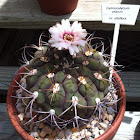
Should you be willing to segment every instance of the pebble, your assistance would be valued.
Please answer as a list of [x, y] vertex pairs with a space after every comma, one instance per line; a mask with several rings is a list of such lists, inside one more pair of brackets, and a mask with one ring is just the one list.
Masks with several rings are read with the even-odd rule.
[[38, 128], [39, 128], [40, 123], [35, 123], [34, 126]]
[[23, 122], [24, 117], [24, 113], [20, 113], [19, 115], [18, 113], [18, 116], [21, 122], [22, 120]]
[[31, 134], [30, 135], [35, 138], [39, 137], [39, 136], [38, 132], [31, 132]]
[[43, 119], [43, 115], [39, 115], [38, 119], [39, 121]]
[[108, 120], [104, 120], [103, 123], [105, 123], [107, 126], [109, 123], [109, 121]]
[[39, 125], [39, 128], [41, 128], [45, 127], [45, 125], [42, 121]]
[[54, 137], [51, 135], [49, 135], [48, 139], [50, 140], [54, 140]]
[[44, 140], [44, 138], [39, 138], [41, 137], [35, 139], [39, 140]]
[[31, 118], [31, 116], [30, 112], [27, 112], [25, 116], [25, 118]]
[[115, 113], [113, 111], [112, 116], [115, 117]]
[[99, 134], [95, 134], [95, 138], [99, 137], [100, 135]]
[[70, 140], [71, 134], [72, 136], [72, 131], [69, 129], [68, 129], [65, 131], [65, 135], [66, 139]]
[[92, 125], [91, 128], [92, 129], [94, 129], [98, 126], [94, 125], [96, 126]]
[[103, 129], [107, 129], [108, 125], [107, 127], [107, 124], [103, 123], [99, 123], [100, 125]]
[[52, 136], [55, 137], [57, 133], [57, 131], [55, 130], [52, 131]]
[[40, 137], [40, 130], [38, 128], [36, 131], [39, 135]]
[[24, 109], [22, 105], [22, 103], [17, 103], [16, 108], [19, 113], [24, 113]]
[[35, 140], [40, 140], [37, 138], [35, 138]]
[[37, 131], [38, 127], [36, 126], [32, 128], [34, 129], [32, 130]]
[[19, 113], [24, 113], [24, 108], [23, 107], [20, 107], [16, 108]]
[[79, 140], [84, 139], [84, 136], [83, 138], [80, 134], [76, 139], [77, 140], [78, 139]]
[[104, 113], [106, 110], [106, 108], [104, 106], [103, 109]]
[[91, 134], [91, 137], [94, 138], [95, 138], [95, 136], [92, 132]]
[[24, 125], [27, 121], [23, 119], [23, 120], [20, 122]]
[[45, 138], [42, 140], [49, 140], [49, 138]]
[[109, 114], [113, 114], [113, 112], [114, 112], [112, 107], [111, 106], [107, 108], [107, 113]]
[[112, 115], [108, 115], [108, 119], [109, 121], [113, 121], [113, 119], [114, 119]]
[[22, 107], [22, 103], [17, 103], [16, 108], [21, 108]]
[[60, 139], [65, 138], [65, 132], [63, 130], [59, 132], [57, 137]]
[[52, 130], [49, 126], [45, 125], [47, 126], [43, 127], [43, 131], [46, 131], [46, 134], [51, 134], [52, 132]]
[[102, 119], [105, 120], [107, 119], [108, 121], [108, 116], [107, 111], [103, 113], [105, 114], [103, 116], [102, 114]]
[[92, 115], [92, 118], [95, 119], [97, 117], [94, 115]]
[[46, 136], [47, 132], [42, 130], [40, 133], [40, 137], [43, 138]]
[[31, 131], [30, 136], [34, 137], [34, 132], [32, 132]]
[[104, 114], [107, 114], [107, 110], [106, 111], [105, 109]]
[[74, 132], [78, 132], [78, 128], [76, 127], [71, 129], [73, 133]]
[[81, 130], [80, 134], [82, 138], [89, 137], [91, 136], [91, 132], [87, 131], [87, 129], [82, 129], [84, 130]]
[[74, 139], [75, 140], [76, 138], [77, 137], [73, 135], [72, 134], [71, 139]]
[[84, 129], [80, 131], [80, 135], [82, 138], [86, 138], [85, 137], [87, 133], [87, 129]]
[[88, 131], [86, 134], [86, 137], [91, 137], [91, 132]]
[[75, 132], [71, 135], [77, 137], [81, 134], [79, 132]]
[[96, 127], [92, 129], [92, 133], [95, 134], [99, 134], [99, 131], [98, 127]]
[[118, 99], [118, 95], [116, 94], [114, 94], [115, 98]]
[[55, 127], [55, 131], [58, 132], [61, 130], [57, 127]]
[[38, 132], [34, 132], [33, 135], [35, 138], [39, 136]]
[[33, 130], [33, 126], [32, 122], [29, 126], [29, 130], [32, 131]]
[[99, 130], [99, 134], [101, 135], [106, 131], [103, 130]]
[[91, 124], [87, 124], [86, 127], [87, 128], [91, 128]]
[[97, 124], [97, 120], [94, 120], [91, 122], [91, 126], [92, 128], [96, 126]]
[[111, 126], [113, 122], [114, 121], [110, 121], [109, 124], [109, 126]]

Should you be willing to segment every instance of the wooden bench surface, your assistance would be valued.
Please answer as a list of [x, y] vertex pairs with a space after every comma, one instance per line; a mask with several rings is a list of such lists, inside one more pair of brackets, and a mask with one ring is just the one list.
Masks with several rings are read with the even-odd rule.
[[[41, 11], [38, 3], [37, 0], [0, 0], [0, 28], [26, 28], [39, 28], [37, 29], [43, 28], [41, 29], [47, 28], [53, 25], [57, 22], [67, 18], [73, 21], [77, 20], [83, 22], [84, 26], [88, 27], [88, 29], [101, 29], [105, 30], [109, 29], [113, 29], [113, 26], [111, 25], [102, 24], [102, 23], [98, 21], [101, 21], [101, 6], [103, 3], [116, 4], [133, 4], [135, 5], [140, 4], [138, 1], [140, 0], [92, 0], [79, 0], [78, 5], [75, 11], [69, 14], [61, 16], [54, 16], [46, 14]], [[124, 29], [133, 30], [139, 30], [140, 28], [140, 14], [139, 14], [136, 25], [134, 26], [125, 26], [121, 27]]]
[[[120, 76], [124, 84], [126, 92], [127, 100], [128, 101], [135, 102], [139, 102], [140, 100], [140, 72], [122, 72], [121, 71]], [[0, 88], [1, 90], [5, 90], [7, 91], [11, 82], [13, 79], [14, 73], [17, 71], [18, 67], [2, 66], [0, 66]]]
[[[118, 131], [117, 132], [117, 133], [113, 139], [114, 140], [140, 140], [140, 121], [139, 123], [140, 116], [140, 112], [134, 112], [126, 111], [124, 117], [124, 118], [120, 126]], [[6, 107], [6, 104], [4, 103], [0, 103], [0, 140], [21, 140], [20, 136], [18, 134], [14, 129], [9, 119]]]

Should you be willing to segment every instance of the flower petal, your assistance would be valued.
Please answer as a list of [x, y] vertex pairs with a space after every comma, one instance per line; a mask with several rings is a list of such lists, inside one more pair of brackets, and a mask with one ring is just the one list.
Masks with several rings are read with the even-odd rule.
[[[48, 42], [52, 45], [50, 46], [57, 48], [58, 50], [67, 49], [68, 49], [71, 55], [75, 54], [73, 53], [77, 53], [79, 52], [79, 48], [77, 46], [85, 47], [86, 42], [86, 38], [85, 38], [87, 35], [87, 33], [85, 29], [82, 29], [81, 23], [80, 23], [77, 21], [73, 22], [72, 26], [67, 18], [65, 21], [64, 18], [61, 22], [61, 24], [57, 23], [55, 26], [51, 27], [50, 27], [49, 31], [51, 34], [51, 38]], [[67, 39], [67, 36], [65, 39], [64, 36], [66, 34], [71, 36], [74, 38], [71, 40]]]
[[67, 48], [69, 49], [69, 52], [72, 56], [74, 53], [74, 49], [71, 47]]

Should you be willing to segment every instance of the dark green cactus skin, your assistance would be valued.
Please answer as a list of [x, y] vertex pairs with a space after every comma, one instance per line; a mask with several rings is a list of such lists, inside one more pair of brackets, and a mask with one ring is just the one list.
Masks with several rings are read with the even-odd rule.
[[[59, 115], [73, 103], [69, 101], [72, 100], [72, 96], [77, 96], [79, 100], [79, 104], [86, 106], [94, 106], [96, 105], [95, 98], [99, 97], [97, 98], [103, 99], [104, 97], [108, 92], [108, 90], [109, 82], [105, 80], [100, 80], [96, 78], [95, 79], [94, 73], [98, 73], [103, 74], [103, 78], [108, 79], [109, 77], [109, 68], [104, 66], [103, 64], [104, 60], [102, 56], [100, 55], [98, 51], [93, 52], [93, 55], [88, 57], [84, 56], [84, 52], [79, 52], [74, 58], [71, 56], [67, 50], [63, 50], [59, 51], [53, 48], [46, 47], [43, 51], [43, 53], [39, 50], [35, 53], [35, 57], [30, 61], [30, 66], [29, 64], [28, 69], [32, 69], [36, 68], [37, 70], [37, 74], [31, 76], [27, 76], [26, 78], [27, 84], [27, 89], [32, 92], [36, 91], [40, 92], [35, 102], [44, 111], [50, 111], [48, 110], [53, 109], [56, 111], [56, 115], [60, 116]], [[93, 108], [88, 108], [77, 106], [78, 115], [81, 117], [85, 118], [89, 118], [92, 114], [94, 110]], [[53, 87], [52, 83], [54, 84], [56, 83], [61, 84], [58, 93], [54, 94], [53, 99], [52, 97], [53, 93], [53, 91], [49, 91], [45, 89], [53, 89]], [[74, 117], [74, 111], [75, 110], [71, 109], [62, 116], [65, 119], [70, 119]], [[78, 79], [79, 76], [83, 76], [86, 80], [87, 84], [82, 84]], [[49, 79], [46, 75], [52, 72], [54, 72], [54, 77]], [[39, 59], [43, 56], [42, 55], [47, 58], [47, 61], [45, 62]], [[83, 65], [83, 63], [85, 59], [87, 59], [89, 63], [88, 65]], [[66, 77], [69, 73], [71, 76], [71, 78]], [[55, 57], [56, 54], [59, 57]], [[51, 103], [51, 97], [52, 101]]]

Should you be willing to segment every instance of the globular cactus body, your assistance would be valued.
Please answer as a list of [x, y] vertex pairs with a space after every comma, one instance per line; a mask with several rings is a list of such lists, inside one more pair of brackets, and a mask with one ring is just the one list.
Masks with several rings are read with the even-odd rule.
[[[76, 123], [77, 127], [79, 128], [78, 122], [79, 120], [88, 122], [94, 113], [98, 110], [99, 120], [101, 119], [101, 114], [103, 113], [102, 106], [104, 106], [104, 100], [106, 95], [112, 91], [107, 87], [112, 86], [109, 80], [110, 71], [109, 68], [109, 63], [104, 59], [103, 54], [104, 46], [102, 41], [96, 44], [91, 44], [92, 37], [85, 38], [87, 34], [85, 30], [81, 28], [81, 24], [75, 22], [71, 26], [67, 20], [62, 22], [65, 31], [63, 31], [61, 26], [58, 24], [55, 26], [50, 28], [51, 38], [48, 43], [43, 42], [40, 37], [39, 43], [39, 47], [35, 46], [30, 47], [38, 50], [34, 54], [34, 55], [30, 61], [24, 58], [28, 63], [24, 64], [25, 72], [23, 73], [19, 73], [23, 76], [19, 83], [16, 80], [16, 82], [20, 89], [16, 92], [19, 96], [12, 96], [23, 100], [25, 107], [25, 114], [28, 110], [31, 116], [30, 120], [25, 123], [27, 124], [32, 121], [40, 114], [44, 114], [44, 119], [36, 121], [39, 122], [46, 120], [52, 126], [56, 126], [60, 129], [72, 123]], [[25, 48], [23, 57], [25, 57]], [[97, 51], [98, 47], [101, 52]], [[55, 36], [55, 32], [59, 34]], [[68, 26], [69, 28], [67, 32]]]
[[[39, 94], [37, 99], [35, 101], [36, 104], [45, 111], [49, 111], [51, 109], [55, 110], [58, 116], [72, 104], [72, 97], [75, 96], [77, 97], [79, 101], [78, 103], [82, 105], [87, 107], [77, 106], [78, 115], [88, 119], [93, 113], [93, 108], [87, 108], [90, 106], [95, 106], [96, 104], [95, 99], [98, 98], [103, 99], [108, 92], [109, 82], [103, 79], [108, 79], [109, 75], [109, 68], [103, 65], [104, 60], [98, 51], [93, 52], [92, 56], [86, 56], [83, 52], [79, 52], [74, 58], [70, 56], [68, 51], [64, 50], [59, 51], [54, 49], [47, 48], [49, 50], [39, 50], [35, 53], [38, 54], [38, 58], [36, 57], [31, 60], [28, 69], [37, 69], [37, 73], [33, 75], [26, 76], [27, 88], [30, 92], [38, 91]], [[65, 119], [69, 119], [74, 117], [74, 113], [70, 110], [62, 117]], [[46, 62], [41, 60], [42, 57], [45, 57], [48, 61]], [[55, 86], [59, 86], [57, 88], [55, 92]], [[44, 52], [42, 56], [42, 51]], [[87, 64], [83, 64], [87, 62]]]

